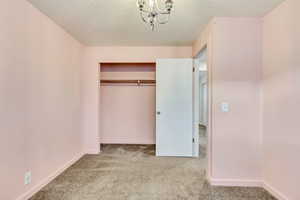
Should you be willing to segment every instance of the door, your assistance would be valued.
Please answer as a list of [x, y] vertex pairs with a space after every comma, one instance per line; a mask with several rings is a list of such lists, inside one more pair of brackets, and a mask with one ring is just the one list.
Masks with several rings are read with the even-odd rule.
[[193, 59], [158, 59], [157, 64], [156, 79], [157, 83], [156, 90], [156, 156], [181, 156], [188, 157], [193, 155], [193, 114], [192, 110], [193, 104]]

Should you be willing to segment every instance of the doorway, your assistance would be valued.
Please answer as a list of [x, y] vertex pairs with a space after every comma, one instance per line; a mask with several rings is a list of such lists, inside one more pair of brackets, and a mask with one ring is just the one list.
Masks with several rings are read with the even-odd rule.
[[208, 129], [208, 111], [209, 105], [208, 100], [208, 79], [207, 50], [205, 47], [194, 59], [194, 66], [195, 70], [194, 77], [194, 123], [195, 127], [194, 132], [194, 136], [196, 139], [196, 147], [194, 148], [197, 152], [195, 153], [199, 158], [204, 160], [207, 168], [207, 163]]

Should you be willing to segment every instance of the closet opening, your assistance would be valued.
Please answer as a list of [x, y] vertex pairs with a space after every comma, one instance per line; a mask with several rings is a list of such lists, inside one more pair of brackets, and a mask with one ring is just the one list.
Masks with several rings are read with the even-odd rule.
[[119, 145], [126, 146], [143, 145], [153, 147], [153, 154], [154, 156], [155, 142], [155, 136], [156, 106], [155, 102], [156, 96], [156, 63], [100, 63], [100, 143], [102, 147]]

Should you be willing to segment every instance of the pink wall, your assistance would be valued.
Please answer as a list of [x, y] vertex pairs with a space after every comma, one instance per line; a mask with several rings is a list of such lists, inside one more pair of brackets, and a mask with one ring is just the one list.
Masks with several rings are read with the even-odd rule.
[[24, 131], [25, 127], [25, 120], [26, 102], [24, 99], [26, 93], [25, 88], [25, 78], [24, 76], [26, 68], [24, 64], [25, 60], [24, 52], [26, 52], [25, 45], [24, 46], [25, 38], [24, 33], [25, 23], [24, 14], [25, 4], [16, 0], [1, 1], [0, 11], [0, 24], [1, 28], [0, 35], [0, 116], [0, 132], [1, 136], [0, 143], [0, 156], [1, 160], [0, 167], [0, 199], [12, 200], [25, 191], [23, 184], [23, 177], [25, 170], [25, 158], [24, 154], [26, 146], [25, 145], [25, 137], [27, 133]]
[[299, 156], [300, 148], [299, 116], [300, 110], [300, 22], [300, 15], [299, 11], [300, 7], [300, 0], [287, 0], [274, 10], [265, 16], [263, 22], [263, 158], [264, 162], [263, 169], [263, 175], [266, 186], [282, 197], [282, 199], [296, 200], [300, 199], [299, 183], [300, 177], [300, 160]]
[[[2, 28], [0, 35], [0, 109], [1, 131], [0, 150], [1, 157], [0, 174], [0, 200], [25, 199], [42, 184], [47, 182], [50, 176], [66, 165], [69, 161], [82, 155], [81, 137], [79, 123], [80, 117], [80, 76], [79, 72], [83, 46], [26, 1], [5, 0], [0, 7], [0, 24]], [[24, 175], [26, 171], [32, 171], [32, 183], [24, 186]]]
[[[218, 179], [231, 179], [239, 181], [254, 182], [261, 182], [261, 167], [260, 162], [261, 154], [260, 147], [261, 143], [260, 136], [260, 120], [259, 115], [260, 91], [261, 43], [261, 19], [251, 19], [243, 18], [239, 19], [229, 18], [220, 18], [215, 21], [213, 37], [213, 47], [212, 84], [212, 96], [213, 100], [212, 105], [212, 137], [212, 164], [212, 177]], [[230, 112], [226, 113], [221, 112], [220, 105], [224, 101], [229, 103], [230, 107]]]
[[82, 131], [84, 135], [85, 139], [84, 140], [86, 152], [93, 153], [99, 153], [99, 145], [100, 141], [99, 137], [100, 131], [99, 122], [100, 118], [99, 113], [99, 101], [100, 97], [99, 90], [96, 84], [99, 78], [99, 62], [155, 62], [157, 58], [187, 58], [192, 56], [192, 47], [86, 47], [84, 53], [84, 64], [82, 68], [82, 105]]
[[[81, 44], [25, 1], [5, 0], [0, 8], [0, 26], [4, 27], [0, 34], [0, 114], [2, 139], [0, 141], [0, 155], [1, 159], [0, 172], [0, 199], [13, 200], [17, 198], [22, 199], [36, 190], [39, 185], [47, 181], [48, 177], [74, 159], [79, 158], [83, 151], [96, 154], [99, 150], [100, 125], [99, 106], [99, 89], [97, 85], [100, 62], [154, 62], [158, 58], [184, 58], [192, 56], [192, 47], [87, 47], [83, 49]], [[263, 180], [266, 187], [274, 192], [280, 197], [293, 200], [300, 199], [300, 195], [297, 187], [300, 164], [295, 153], [300, 151], [299, 137], [297, 123], [298, 115], [300, 62], [299, 57], [299, 12], [300, 2], [296, 0], [286, 0], [283, 4], [263, 18], [263, 42], [261, 39], [261, 20], [242, 18], [215, 18], [193, 46], [193, 56], [205, 45], [209, 43], [209, 61], [212, 91], [212, 124], [211, 128], [212, 152], [211, 180], [216, 184], [249, 185], [257, 185]], [[24, 173], [29, 170], [33, 173], [32, 184], [24, 186]], [[220, 104], [223, 100], [229, 103], [231, 111], [227, 113], [220, 112]], [[263, 73], [261, 91], [261, 57], [263, 53]], [[82, 146], [81, 139], [84, 143], [84, 151]], [[80, 118], [80, 104], [82, 114]], [[83, 66], [81, 60], [83, 55]], [[261, 122], [261, 112], [263, 117]]]
[[[138, 86], [135, 84], [102, 84], [100, 91], [101, 94], [100, 99], [100, 139], [101, 143], [116, 144], [155, 144], [155, 91], [155, 85], [146, 85]], [[125, 80], [139, 80], [143, 79], [148, 80], [155, 80], [155, 65], [151, 64], [144, 64], [142, 65], [132, 64], [130, 65], [122, 66], [118, 67], [109, 65], [112, 70], [101, 71], [101, 79], [108, 80]]]
[[[208, 62], [210, 82], [211, 113], [210, 136], [211, 143], [210, 152], [211, 154], [210, 177], [213, 184], [222, 185], [241, 185], [248, 186], [259, 185], [261, 182], [261, 144], [259, 104], [260, 104], [260, 87], [261, 49], [261, 20], [254, 18], [215, 18], [208, 26], [205, 31], [195, 43], [193, 50], [194, 56], [203, 46], [208, 45]], [[231, 110], [227, 113], [222, 112], [220, 107], [222, 102], [228, 102]]]
[[[299, 14], [300, 2], [295, 0], [287, 0], [274, 10], [261, 19], [215, 18], [195, 43], [193, 47], [193, 55], [197, 54], [201, 48], [208, 44], [208, 54], [209, 60], [212, 107], [211, 114], [211, 133], [212, 151], [211, 180], [213, 184], [222, 185], [242, 185], [247, 186], [262, 185], [280, 199], [286, 199], [295, 200], [300, 199], [300, 194], [298, 188], [300, 162], [294, 152], [300, 152], [300, 142], [298, 127], [299, 87], [300, 61], [299, 56], [300, 50], [299, 37], [300, 33]], [[229, 102], [231, 110], [229, 113], [221, 113], [219, 104], [224, 101]]]
[[[197, 39], [193, 44], [192, 49], [192, 53], [194, 57], [198, 55], [197, 54], [205, 47], [208, 47], [209, 46], [209, 48], [206, 49], [211, 50], [211, 46], [208, 45], [210, 45], [212, 44], [211, 42], [212, 36], [213, 26], [215, 22], [214, 18], [213, 20], [210, 21], [201, 33], [199, 37]], [[212, 53], [208, 52], [206, 53], [210, 54]]]

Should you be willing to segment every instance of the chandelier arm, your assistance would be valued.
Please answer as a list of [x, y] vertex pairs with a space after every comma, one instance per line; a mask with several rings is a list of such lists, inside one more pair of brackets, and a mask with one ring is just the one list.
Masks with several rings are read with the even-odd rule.
[[167, 15], [167, 18], [164, 20], [160, 21], [160, 20], [161, 19], [157, 18], [157, 22], [160, 24], [164, 24], [168, 23], [170, 19], [170, 15]]
[[143, 15], [143, 12], [140, 12], [140, 16], [142, 20], [144, 23], [148, 23], [148, 22]]
[[140, 12], [147, 13], [148, 14], [152, 12], [148, 10], [147, 10], [143, 8], [143, 9], [140, 10]]
[[164, 12], [158, 12], [159, 14], [164, 15], [170, 15], [170, 12], [166, 11], [162, 11]]
[[168, 10], [167, 12], [166, 9], [162, 9], [160, 8], [157, 0], [155, 0], [156, 8], [158, 13], [161, 14], [169, 14]]
[[[138, 3], [138, 7], [140, 11], [147, 13], [151, 13], [151, 9], [149, 5], [149, 2], [146, 3], [145, 1], [144, 5], [143, 3], [141, 8], [139, 4]], [[138, 0], [137, 2], [139, 2]]]

